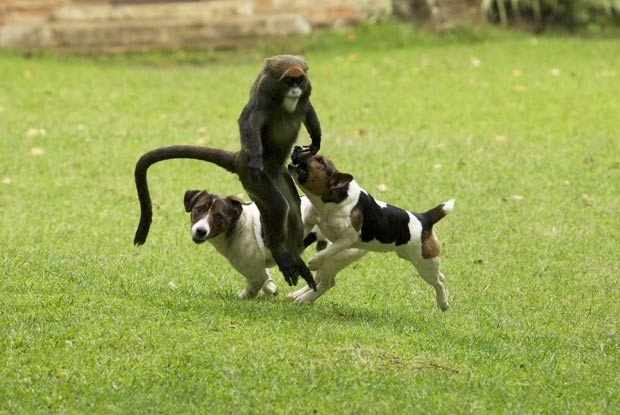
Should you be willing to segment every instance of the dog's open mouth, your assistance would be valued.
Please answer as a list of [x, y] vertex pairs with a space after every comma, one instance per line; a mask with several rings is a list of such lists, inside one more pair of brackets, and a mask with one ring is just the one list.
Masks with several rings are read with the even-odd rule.
[[309, 147], [295, 146], [291, 155], [292, 164], [294, 165], [298, 165], [309, 158], [313, 155]]
[[292, 164], [288, 164], [288, 172], [299, 184], [303, 184], [308, 178], [309, 173], [309, 169], [308, 160], [312, 157], [312, 153], [308, 147], [295, 146], [293, 151], [291, 157]]
[[294, 165], [289, 163], [288, 167], [288, 171], [291, 176], [299, 183], [303, 183], [307, 180], [308, 174], [308, 165], [306, 161], [307, 160], [303, 160]]

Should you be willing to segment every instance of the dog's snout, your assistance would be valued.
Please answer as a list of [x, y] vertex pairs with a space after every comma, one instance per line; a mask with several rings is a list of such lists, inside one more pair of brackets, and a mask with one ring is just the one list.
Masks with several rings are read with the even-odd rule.
[[197, 226], [192, 229], [192, 240], [196, 243], [201, 243], [206, 241], [208, 237], [208, 231], [205, 227], [199, 226]]

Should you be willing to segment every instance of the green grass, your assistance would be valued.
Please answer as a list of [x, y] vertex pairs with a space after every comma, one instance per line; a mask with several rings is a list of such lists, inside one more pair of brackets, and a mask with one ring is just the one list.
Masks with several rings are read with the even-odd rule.
[[[616, 414], [620, 409], [619, 289], [620, 167], [620, 56], [617, 42], [608, 40], [485, 34], [464, 38], [433, 39], [395, 26], [362, 28], [353, 34], [332, 34], [251, 51], [230, 51], [219, 59], [197, 53], [107, 58], [36, 56], [30, 58], [0, 53], [0, 351], [0, 413], [193, 413], [356, 414], [399, 413]], [[131, 246], [139, 210], [133, 182], [133, 167], [141, 153], [161, 145], [198, 143], [229, 149], [238, 149], [237, 119], [264, 54], [290, 51], [305, 53], [314, 87], [313, 101], [325, 131], [322, 151], [381, 200], [419, 211], [455, 196], [457, 208], [435, 228], [443, 242], [444, 266], [452, 308], [444, 314], [435, 307], [433, 290], [393, 255], [371, 254], [341, 273], [336, 287], [309, 307], [292, 304], [285, 295], [292, 290], [274, 270], [281, 295], [275, 299], [237, 300], [245, 281], [210, 247], [193, 245], [181, 199], [186, 188], [205, 188], [221, 194], [245, 194], [234, 176], [196, 161], [172, 161], [153, 166], [149, 178], [156, 209], [149, 239], [141, 248]], [[299, 143], [309, 142], [304, 131]]]

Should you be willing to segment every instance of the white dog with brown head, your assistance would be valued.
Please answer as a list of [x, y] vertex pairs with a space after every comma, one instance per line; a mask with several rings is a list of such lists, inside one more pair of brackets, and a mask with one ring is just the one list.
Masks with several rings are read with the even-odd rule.
[[185, 210], [190, 214], [192, 240], [198, 244], [208, 241], [241, 274], [246, 278], [247, 283], [245, 289], [239, 293], [239, 298], [251, 298], [256, 296], [261, 289], [267, 294], [277, 295], [277, 287], [269, 275], [266, 268], [274, 266], [275, 262], [263, 242], [259, 211], [254, 203], [247, 203], [234, 196], [222, 197], [204, 190], [187, 190], [184, 197]]
[[[219, 196], [204, 190], [187, 190], [184, 197], [185, 210], [190, 213], [191, 231], [192, 240], [198, 244], [208, 242], [245, 278], [247, 283], [245, 289], [239, 293], [239, 298], [253, 298], [262, 290], [265, 294], [274, 295], [278, 293], [276, 285], [269, 275], [267, 269], [276, 265], [270, 251], [266, 246], [263, 239], [264, 235], [259, 211], [255, 203], [244, 201], [234, 196]], [[327, 242], [317, 229], [312, 227], [304, 228], [304, 248], [317, 241], [317, 249], [322, 249]], [[311, 205], [307, 198], [301, 197], [301, 210], [307, 210]], [[328, 276], [332, 272], [337, 273], [341, 268], [335, 270], [331, 268], [324, 271]]]

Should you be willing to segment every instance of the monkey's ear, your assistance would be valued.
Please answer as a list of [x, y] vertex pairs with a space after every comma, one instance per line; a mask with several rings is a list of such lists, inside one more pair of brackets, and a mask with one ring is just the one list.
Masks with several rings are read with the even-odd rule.
[[191, 212], [193, 206], [197, 198], [202, 192], [201, 190], [188, 190], [185, 192], [184, 199], [184, 204], [186, 212]]
[[332, 190], [341, 189], [345, 187], [353, 180], [353, 176], [351, 174], [345, 173], [336, 172], [332, 177], [330, 180], [330, 187]]

